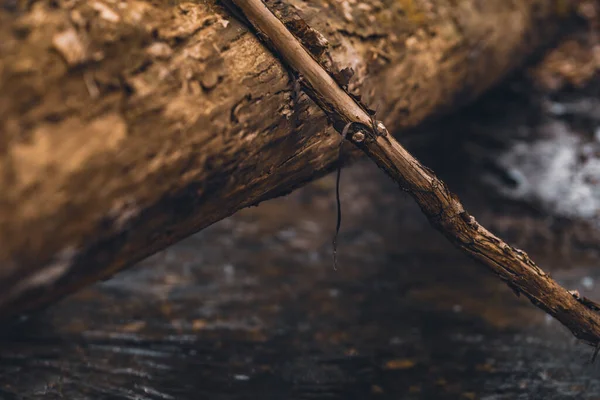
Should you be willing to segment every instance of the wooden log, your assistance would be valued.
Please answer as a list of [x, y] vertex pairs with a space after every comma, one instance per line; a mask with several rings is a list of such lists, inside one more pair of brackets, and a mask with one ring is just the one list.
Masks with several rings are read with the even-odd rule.
[[[217, 3], [131, 1], [117, 5], [107, 2], [21, 2], [3, 1], [0, 14], [0, 317], [39, 307], [96, 280], [104, 278], [238, 210], [283, 194], [331, 170], [336, 158], [337, 135], [327, 125], [326, 117], [305, 97], [294, 105], [295, 92], [281, 63]], [[541, 0], [515, 2], [466, 0], [457, 4], [451, 0], [382, 2], [374, 0], [357, 3], [302, 2], [293, 0], [275, 5], [294, 21], [295, 7], [304, 20], [327, 38], [330, 49], [322, 55], [333, 69], [351, 66], [355, 72], [348, 88], [400, 129], [411, 127], [476, 97], [550, 40], [567, 13], [559, 1]]]

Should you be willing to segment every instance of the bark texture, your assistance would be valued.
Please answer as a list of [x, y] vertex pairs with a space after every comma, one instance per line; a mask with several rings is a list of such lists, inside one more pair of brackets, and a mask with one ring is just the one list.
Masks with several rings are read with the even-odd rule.
[[[285, 69], [259, 41], [215, 2], [87, 1], [44, 1], [20, 2], [0, 1], [0, 313], [0, 317], [40, 306], [97, 279], [109, 277], [119, 270], [243, 208], [284, 193], [332, 169], [339, 137], [327, 125], [326, 117], [305, 97], [294, 107], [294, 92]], [[351, 67], [355, 71], [349, 89], [378, 111], [381, 119], [399, 129], [408, 128], [474, 98], [547, 42], [567, 12], [563, 1], [539, 0], [508, 2], [504, 0], [366, 1], [360, 3], [292, 0], [278, 7], [295, 6], [299, 14], [330, 41], [327, 57], [333, 68]]]

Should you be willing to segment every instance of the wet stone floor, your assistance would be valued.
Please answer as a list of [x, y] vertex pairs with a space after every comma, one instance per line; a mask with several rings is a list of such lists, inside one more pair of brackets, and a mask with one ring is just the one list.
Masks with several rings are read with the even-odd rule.
[[[156, 255], [113, 278], [78, 293], [16, 325], [2, 328], [0, 336], [0, 399], [364, 399], [600, 399], [600, 366], [590, 364], [591, 349], [575, 341], [564, 328], [508, 289], [484, 269], [453, 249], [439, 234], [431, 229], [411, 200], [366, 161], [345, 170], [342, 179], [343, 219], [337, 272], [332, 268], [331, 241], [335, 219], [334, 176], [329, 176], [287, 196], [241, 212]], [[600, 278], [600, 268], [571, 254], [566, 261], [546, 252], [542, 266], [564, 285], [600, 300], [595, 282]], [[525, 248], [535, 258], [537, 252]]]

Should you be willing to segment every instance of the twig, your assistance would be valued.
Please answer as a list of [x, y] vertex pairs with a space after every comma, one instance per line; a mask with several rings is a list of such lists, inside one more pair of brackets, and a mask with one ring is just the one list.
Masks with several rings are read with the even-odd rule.
[[337, 210], [336, 226], [334, 236], [332, 241], [333, 253], [333, 268], [336, 272], [337, 270], [338, 261], [337, 256], [337, 242], [342, 220], [341, 204], [340, 195], [340, 185], [342, 165], [341, 161], [342, 157], [343, 144], [347, 138], [347, 135], [353, 123], [347, 123], [342, 132], [342, 138], [339, 144], [338, 155], [338, 163], [336, 175], [335, 193]]
[[373, 120], [367, 109], [343, 89], [260, 0], [232, 0], [262, 38], [286, 64], [298, 74], [306, 92], [327, 113], [338, 133], [350, 122], [352, 126], [347, 138], [370, 157], [373, 161], [414, 198], [433, 226], [440, 231], [456, 246], [485, 265], [518, 294], [523, 293], [530, 301], [565, 325], [576, 337], [593, 346], [600, 345], [600, 315], [580, 301], [546, 274], [530, 259], [526, 253], [507, 244], [480, 225], [465, 210], [459, 200], [433, 172], [418, 161], [393, 138], [381, 122]]

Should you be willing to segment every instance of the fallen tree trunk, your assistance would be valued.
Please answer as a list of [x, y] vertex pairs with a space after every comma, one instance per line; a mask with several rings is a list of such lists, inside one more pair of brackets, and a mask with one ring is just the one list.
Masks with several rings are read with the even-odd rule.
[[[7, 1], [0, 10], [0, 225], [0, 317], [41, 306], [95, 280], [103, 278], [243, 208], [285, 193], [333, 168], [339, 136], [328, 128], [325, 116], [306, 98], [294, 103], [295, 92], [282, 65], [250, 34], [214, 2], [157, 5], [148, 1], [126, 2], [121, 8], [102, 2], [70, 2], [58, 7], [44, 0], [24, 8]], [[566, 12], [559, 1], [543, 0], [508, 2], [501, 0], [456, 2], [439, 0], [432, 4], [406, 1], [385, 5], [376, 0], [357, 4], [289, 1], [298, 7], [303, 18], [330, 40], [328, 58], [332, 66], [352, 66], [356, 73], [350, 83], [350, 91], [360, 87], [364, 102], [376, 109], [397, 127], [408, 128], [476, 97], [550, 39]]]

